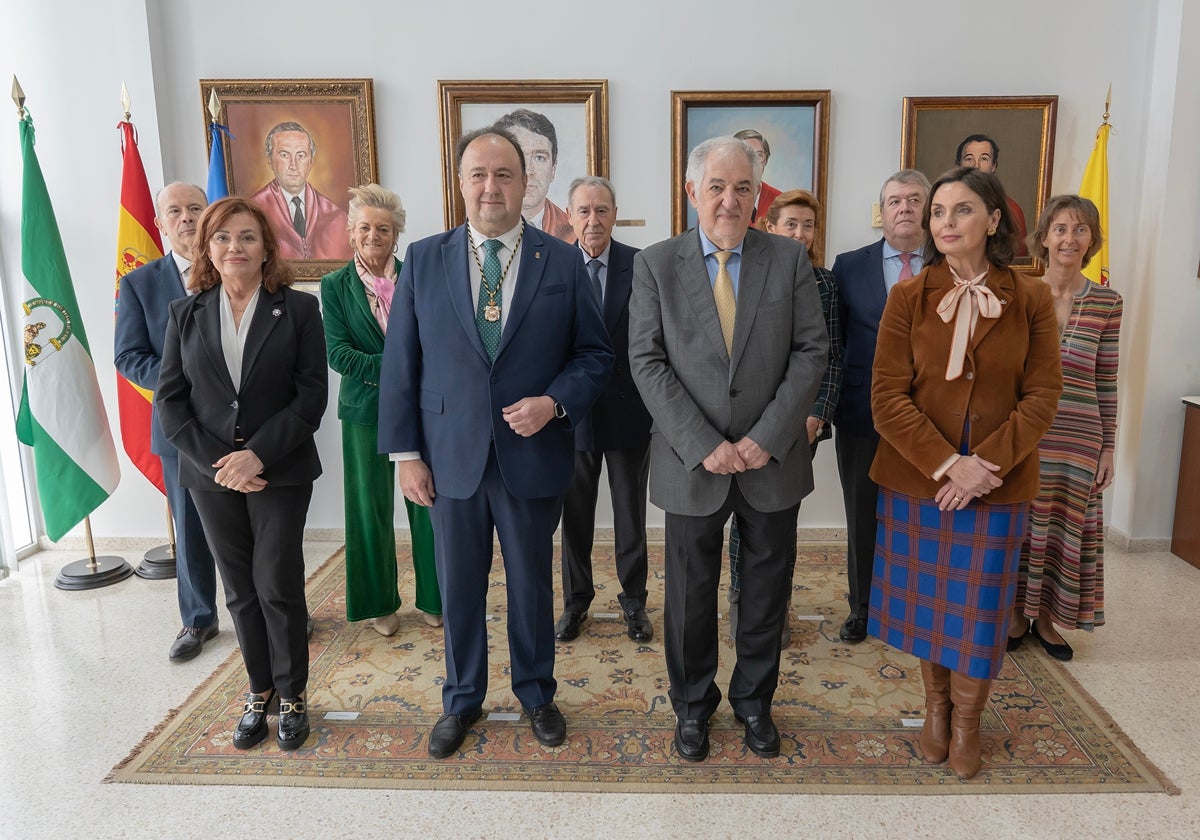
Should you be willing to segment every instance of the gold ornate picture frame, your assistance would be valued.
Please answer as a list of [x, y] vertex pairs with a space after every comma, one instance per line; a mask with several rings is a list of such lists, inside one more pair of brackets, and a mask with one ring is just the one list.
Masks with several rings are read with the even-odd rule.
[[[201, 79], [200, 90], [205, 126], [209, 124], [208, 102], [213, 90], [218, 94], [228, 135], [221, 136], [225, 147], [226, 177], [230, 194], [253, 198], [266, 212], [298, 280], [311, 283], [346, 263], [352, 256], [345, 219], [350, 187], [378, 180], [372, 79]], [[287, 172], [277, 155], [273, 158], [267, 155], [267, 140], [273, 129], [290, 124], [299, 125], [310, 137], [313, 150], [301, 187], [306, 195], [307, 232], [303, 238], [282, 228], [293, 226], [286, 212], [286, 184], [280, 189], [280, 176], [294, 187], [299, 175]], [[207, 141], [211, 152], [212, 134]]]
[[[933, 181], [942, 173], [954, 167], [957, 149], [966, 138], [976, 134], [990, 137], [997, 147], [996, 173], [1023, 220], [1026, 232], [1032, 231], [1049, 195], [1052, 176], [1058, 96], [1035, 96], [943, 97], [904, 97], [903, 104], [901, 168], [917, 168]], [[1038, 269], [1021, 241], [1013, 265]]]
[[448, 229], [463, 223], [465, 212], [455, 169], [455, 146], [461, 134], [490, 125], [517, 111], [520, 123], [540, 130], [516, 133], [524, 146], [527, 136], [552, 148], [550, 162], [540, 164], [531, 158], [532, 149], [525, 148], [529, 181], [523, 213], [529, 221], [557, 219], [561, 228], [567, 190], [573, 179], [586, 175], [609, 176], [608, 80], [530, 80], [524, 81], [438, 80], [445, 223]]
[[711, 137], [731, 135], [743, 129], [757, 130], [770, 145], [770, 155], [763, 172], [763, 181], [781, 190], [805, 189], [814, 193], [821, 205], [814, 254], [823, 254], [828, 210], [828, 161], [831, 94], [829, 90], [779, 90], [775, 91], [672, 91], [672, 232], [678, 234], [695, 225], [695, 214], [685, 194], [686, 163], [688, 154], [695, 145]]

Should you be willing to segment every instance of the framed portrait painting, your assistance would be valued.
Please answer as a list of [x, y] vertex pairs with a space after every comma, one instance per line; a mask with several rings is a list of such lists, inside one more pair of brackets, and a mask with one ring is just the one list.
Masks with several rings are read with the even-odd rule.
[[739, 134], [759, 152], [760, 159], [764, 159], [763, 184], [756, 202], [754, 217], [756, 222], [765, 217], [771, 198], [780, 191], [804, 189], [813, 193], [821, 205], [813, 254], [823, 254], [827, 189], [830, 90], [786, 91], [672, 91], [672, 230], [675, 235], [695, 226], [697, 216], [685, 193], [686, 163], [689, 152], [700, 142], [713, 137]]
[[348, 188], [378, 180], [372, 79], [240, 80], [200, 80], [206, 125], [209, 121], [208, 103], [213, 90], [220, 99], [228, 132], [223, 137], [229, 193], [247, 196], [263, 209], [278, 240], [282, 256], [292, 265], [298, 280], [311, 282], [346, 263], [352, 255], [347, 228]]
[[573, 179], [586, 175], [608, 176], [608, 80], [472, 81], [442, 81], [438, 82], [440, 110], [445, 219], [447, 229], [461, 224], [466, 219], [455, 166], [455, 144], [463, 133], [496, 124], [511, 130], [525, 153], [528, 184], [521, 213], [529, 223], [569, 242], [575, 237], [566, 221], [567, 191]]
[[904, 97], [901, 166], [920, 170], [932, 181], [945, 171], [959, 164], [979, 166], [995, 173], [1005, 188], [1018, 239], [1014, 251], [1016, 265], [1034, 267], [1024, 237], [1033, 229], [1049, 195], [1052, 172], [1058, 96], [992, 96], [988, 97]]

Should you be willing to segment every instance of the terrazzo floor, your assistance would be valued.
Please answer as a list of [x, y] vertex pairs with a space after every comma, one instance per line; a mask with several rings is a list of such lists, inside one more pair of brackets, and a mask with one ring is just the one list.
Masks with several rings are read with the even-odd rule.
[[[1077, 658], [1066, 667], [1181, 791], [1183, 795], [1133, 794], [890, 796], [551, 793], [399, 791], [101, 784], [108, 771], [222, 662], [236, 644], [231, 624], [222, 606], [220, 635], [191, 663], [170, 665], [165, 654], [178, 627], [173, 581], [130, 580], [97, 591], [64, 593], [52, 587], [55, 574], [80, 552], [45, 551], [21, 562], [18, 572], [0, 584], [0, 838], [386, 838], [632, 838], [970, 838], [1195, 838], [1200, 832], [1200, 570], [1167, 553], [1126, 554], [1109, 545], [1107, 560], [1108, 624], [1094, 634], [1069, 633]], [[306, 543], [307, 566], [314, 571], [338, 546], [335, 542]], [[141, 552], [124, 553], [135, 563]]]

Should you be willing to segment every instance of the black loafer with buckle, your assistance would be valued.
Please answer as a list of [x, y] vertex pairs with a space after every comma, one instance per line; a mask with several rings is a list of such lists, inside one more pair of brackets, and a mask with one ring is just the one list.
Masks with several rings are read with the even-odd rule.
[[273, 689], [270, 694], [265, 696], [261, 694], [248, 693], [242, 716], [239, 721], [232, 739], [233, 746], [237, 749], [244, 750], [252, 748], [264, 740], [269, 733], [267, 722], [268, 709], [275, 697], [275, 693]]
[[285, 698], [280, 700], [280, 712], [277, 737], [279, 748], [286, 750], [294, 750], [301, 746], [310, 734], [310, 729], [305, 700], [297, 698]]

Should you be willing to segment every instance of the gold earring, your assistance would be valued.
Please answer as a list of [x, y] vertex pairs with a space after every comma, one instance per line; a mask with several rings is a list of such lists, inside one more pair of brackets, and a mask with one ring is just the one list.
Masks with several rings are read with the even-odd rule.
[[988, 236], [994, 236], [996, 232], [996, 228], [990, 228], [987, 233]]

